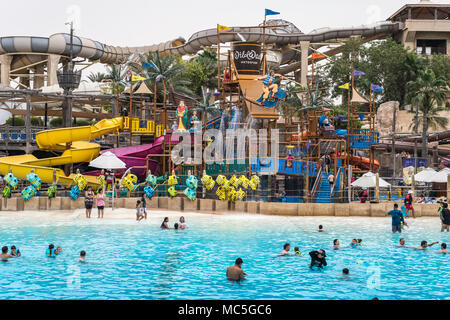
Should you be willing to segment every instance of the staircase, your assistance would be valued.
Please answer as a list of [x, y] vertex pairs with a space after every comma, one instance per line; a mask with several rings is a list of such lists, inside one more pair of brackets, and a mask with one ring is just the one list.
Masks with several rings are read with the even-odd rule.
[[331, 190], [330, 185], [328, 181], [328, 176], [329, 175], [324, 172], [322, 172], [320, 186], [316, 196], [314, 200], [315, 203], [332, 203], [333, 201], [333, 197], [330, 197], [330, 194]]

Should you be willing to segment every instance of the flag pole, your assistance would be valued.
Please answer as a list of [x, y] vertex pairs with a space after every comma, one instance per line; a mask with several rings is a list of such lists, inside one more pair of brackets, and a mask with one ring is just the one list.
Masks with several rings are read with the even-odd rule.
[[218, 68], [218, 72], [217, 76], [218, 80], [218, 91], [220, 88], [220, 41], [221, 43], [220, 38], [219, 24], [217, 24], [217, 54]]
[[133, 74], [131, 74], [130, 83], [130, 111], [129, 115], [130, 123], [129, 121], [130, 139], [130, 147], [132, 144], [132, 135], [133, 129], [132, 131], [133, 116], [132, 111], [133, 93], [133, 77], [132, 79]]
[[266, 17], [267, 17], [266, 13], [267, 13], [265, 8], [264, 12], [265, 12], [264, 16], [263, 31], [263, 74], [266, 74], [266, 41], [265, 37], [266, 25]]

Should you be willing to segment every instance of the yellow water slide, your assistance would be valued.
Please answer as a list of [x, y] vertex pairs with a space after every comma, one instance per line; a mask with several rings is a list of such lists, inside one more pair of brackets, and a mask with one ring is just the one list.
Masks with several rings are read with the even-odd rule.
[[[43, 183], [52, 184], [55, 177], [57, 184], [67, 186], [73, 184], [73, 180], [74, 174], [66, 176], [63, 170], [51, 168], [57, 166], [74, 163], [89, 162], [98, 156], [100, 151], [100, 144], [88, 142], [111, 132], [123, 129], [123, 117], [110, 119], [105, 119], [91, 126], [64, 128], [42, 131], [36, 134], [36, 141], [40, 149], [48, 151], [62, 152], [61, 156], [39, 159], [31, 154], [5, 157], [0, 158], [0, 175], [6, 175], [11, 170], [14, 176], [25, 181], [27, 175], [33, 170], [39, 177]], [[90, 186], [97, 187], [97, 177], [85, 176]]]

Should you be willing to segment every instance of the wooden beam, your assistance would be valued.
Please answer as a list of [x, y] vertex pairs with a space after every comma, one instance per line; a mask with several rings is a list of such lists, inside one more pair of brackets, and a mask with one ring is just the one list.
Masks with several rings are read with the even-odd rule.
[[[103, 113], [81, 112], [77, 112], [73, 111], [73, 117], [79, 118], [98, 119], [107, 119], [111, 118], [111, 114], [109, 113]], [[15, 116], [26, 116], [26, 110], [16, 109], [2, 109], [9, 112]], [[46, 115], [54, 117], [57, 116], [62, 116], [62, 110], [48, 110]], [[31, 112], [31, 116], [45, 116], [45, 110], [32, 110]]]

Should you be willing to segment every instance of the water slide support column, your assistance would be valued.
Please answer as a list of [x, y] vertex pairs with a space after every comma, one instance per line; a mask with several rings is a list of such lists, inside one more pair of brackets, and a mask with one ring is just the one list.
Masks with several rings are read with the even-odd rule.
[[308, 64], [308, 59], [310, 42], [308, 41], [302, 41], [300, 42], [301, 54], [301, 67], [300, 74], [301, 72], [300, 82], [303, 87], [306, 87], [307, 85]]
[[45, 65], [41, 64], [34, 67], [34, 69], [33, 74], [34, 72], [33, 79], [33, 89], [39, 89], [43, 87], [44, 85], [44, 81], [45, 79], [43, 75], [44, 73], [44, 66]]
[[0, 65], [1, 63], [0, 72], [0, 83], [6, 86], [9, 86], [10, 84], [9, 76], [11, 67], [11, 63], [13, 58], [12, 56], [5, 55], [1, 55], [0, 58]]
[[58, 84], [57, 73], [58, 65], [60, 60], [60, 56], [58, 55], [54, 55], [50, 54], [48, 59], [47, 66], [47, 86], [57, 85]]
[[31, 106], [31, 95], [28, 93], [26, 96], [26, 116], [25, 120], [26, 130], [26, 152], [27, 154], [31, 153]]

